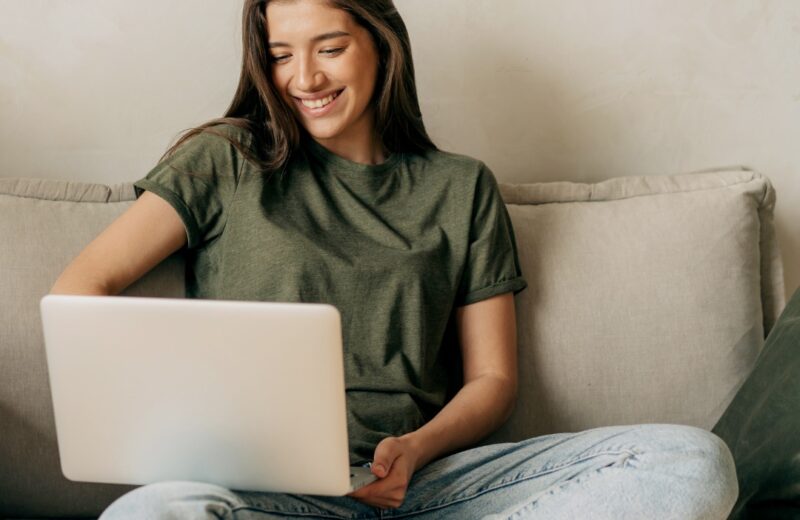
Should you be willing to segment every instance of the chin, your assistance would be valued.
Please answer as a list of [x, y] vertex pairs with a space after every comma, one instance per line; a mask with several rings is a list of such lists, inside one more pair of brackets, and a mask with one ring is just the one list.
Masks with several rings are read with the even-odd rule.
[[316, 127], [305, 127], [305, 129], [309, 135], [316, 139], [321, 140], [326, 140], [334, 138], [341, 134], [341, 129], [337, 126], [336, 128]]

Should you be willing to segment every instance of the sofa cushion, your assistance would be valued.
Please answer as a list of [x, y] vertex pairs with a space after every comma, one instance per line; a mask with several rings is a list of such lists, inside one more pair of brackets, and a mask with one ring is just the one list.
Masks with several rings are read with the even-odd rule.
[[517, 296], [520, 396], [511, 420], [484, 442], [519, 440], [531, 436], [617, 424], [676, 423], [711, 429], [751, 370], [766, 335], [785, 303], [782, 270], [773, 229], [774, 191], [766, 176], [743, 169], [653, 177], [617, 178], [594, 184], [562, 182], [500, 186], [516, 232], [523, 272], [530, 288]]
[[[134, 198], [132, 186], [126, 184], [113, 186], [32, 179], [0, 179], [0, 240], [4, 245], [0, 251], [0, 516], [96, 516], [102, 507], [132, 487], [78, 483], [65, 480], [60, 471], [51, 398], [43, 343], [39, 301], [48, 292], [63, 269], [86, 245], [131, 204]], [[183, 256], [174, 255], [123, 292], [127, 295], [156, 294], [173, 297], [184, 297]]]

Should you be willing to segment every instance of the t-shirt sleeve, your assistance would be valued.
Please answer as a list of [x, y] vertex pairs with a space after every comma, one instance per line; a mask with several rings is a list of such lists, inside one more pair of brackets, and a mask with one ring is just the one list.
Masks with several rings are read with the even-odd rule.
[[493, 174], [482, 162], [481, 164], [473, 199], [467, 259], [462, 276], [456, 306], [462, 306], [477, 302], [505, 292], [519, 293], [528, 286], [521, 271], [512, 223]]
[[225, 138], [211, 132], [217, 132], [235, 139], [241, 139], [240, 135], [230, 130], [224, 130], [217, 126], [191, 137], [181, 144], [171, 155], [160, 162], [143, 178], [133, 183], [137, 200], [145, 190], [164, 198], [177, 212], [185, 225], [187, 237], [187, 247], [191, 249], [199, 247], [221, 234], [227, 218], [227, 211], [234, 194], [244, 158], [237, 148]]

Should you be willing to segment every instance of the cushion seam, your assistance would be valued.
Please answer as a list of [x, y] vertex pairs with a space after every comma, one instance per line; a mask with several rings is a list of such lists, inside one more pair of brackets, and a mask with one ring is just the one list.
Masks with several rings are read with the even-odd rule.
[[[560, 200], [531, 202], [514, 202], [510, 203], [506, 202], [507, 205], [523, 206], [532, 205], [557, 204], [591, 202], [607, 202], [651, 196], [679, 194], [723, 189], [752, 182], [756, 180], [765, 180], [763, 176], [755, 175], [753, 177], [722, 186], [718, 186], [670, 191], [644, 193], [618, 197], [614, 198], [596, 199], [591, 198], [576, 200], [558, 201]], [[502, 183], [506, 186], [511, 187], [524, 186], [531, 183], [516, 184]], [[594, 184], [588, 184], [590, 192], [589, 197], [594, 196]], [[763, 203], [765, 197], [762, 196], [759, 200], [759, 208]], [[535, 183], [538, 184], [548, 184], [546, 183]], [[617, 180], [622, 177], [616, 177]]]

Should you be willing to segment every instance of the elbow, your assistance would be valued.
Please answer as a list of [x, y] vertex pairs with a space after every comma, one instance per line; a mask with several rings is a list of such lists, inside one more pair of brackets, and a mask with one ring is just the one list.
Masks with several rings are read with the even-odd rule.
[[518, 393], [518, 388], [515, 380], [509, 387], [506, 399], [506, 405], [501, 419], [504, 424], [511, 416], [516, 406]]
[[496, 402], [501, 413], [499, 417], [500, 423], [504, 423], [510, 418], [515, 408], [518, 392], [518, 387], [516, 378], [510, 377], [498, 377], [494, 378], [496, 389]]

